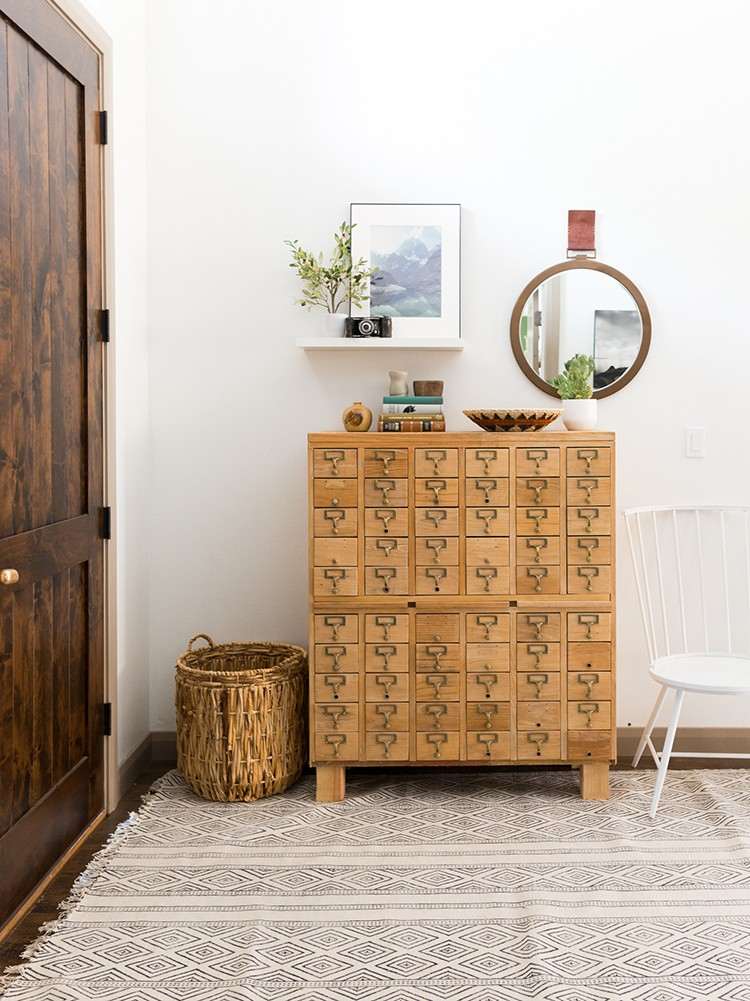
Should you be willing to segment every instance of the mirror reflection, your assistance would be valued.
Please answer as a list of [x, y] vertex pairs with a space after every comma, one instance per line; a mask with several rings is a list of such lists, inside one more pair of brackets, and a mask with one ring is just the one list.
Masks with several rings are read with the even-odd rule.
[[585, 269], [573, 269], [552, 275], [535, 288], [527, 300], [520, 315], [518, 335], [522, 351], [532, 371], [548, 384], [561, 372], [567, 360], [577, 353], [594, 357], [594, 391], [605, 388], [622, 379], [637, 358], [643, 334], [642, 318], [634, 298], [620, 282], [609, 274]]

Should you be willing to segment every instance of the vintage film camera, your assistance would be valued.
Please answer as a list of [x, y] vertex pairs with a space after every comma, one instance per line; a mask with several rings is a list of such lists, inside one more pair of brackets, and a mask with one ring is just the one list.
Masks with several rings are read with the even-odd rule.
[[375, 317], [347, 317], [345, 321], [345, 337], [362, 338], [369, 337], [388, 338], [392, 337], [392, 321], [390, 317]]

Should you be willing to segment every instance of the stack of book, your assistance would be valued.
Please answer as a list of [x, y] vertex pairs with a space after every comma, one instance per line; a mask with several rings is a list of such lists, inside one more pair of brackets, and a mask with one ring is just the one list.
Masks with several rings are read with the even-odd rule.
[[443, 412], [443, 397], [395, 396], [384, 396], [382, 412], [378, 419], [378, 431], [391, 432], [445, 432], [445, 420]]

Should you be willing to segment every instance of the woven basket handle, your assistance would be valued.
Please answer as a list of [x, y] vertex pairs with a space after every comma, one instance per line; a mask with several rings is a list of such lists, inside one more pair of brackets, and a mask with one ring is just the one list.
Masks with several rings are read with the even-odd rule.
[[201, 639], [205, 640], [209, 647], [209, 648], [213, 648], [215, 644], [211, 637], [209, 635], [201, 633], [202, 634], [197, 634], [191, 638], [187, 645], [188, 652], [193, 652], [193, 645], [197, 640]]

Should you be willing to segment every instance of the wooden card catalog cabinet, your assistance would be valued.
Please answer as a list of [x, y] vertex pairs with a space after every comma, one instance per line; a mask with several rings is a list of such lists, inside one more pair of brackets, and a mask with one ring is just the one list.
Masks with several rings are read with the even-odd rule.
[[343, 799], [346, 766], [519, 764], [564, 763], [580, 766], [583, 798], [601, 799], [608, 794], [608, 769], [615, 756], [615, 441], [611, 433], [470, 434], [316, 434], [309, 436], [310, 674], [311, 763], [316, 767], [319, 800]]

